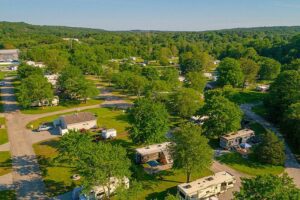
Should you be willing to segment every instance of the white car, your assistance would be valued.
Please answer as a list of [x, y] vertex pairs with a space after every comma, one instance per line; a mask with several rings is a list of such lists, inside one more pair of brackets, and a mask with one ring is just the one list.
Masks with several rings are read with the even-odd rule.
[[43, 131], [47, 131], [53, 128], [50, 126], [44, 125], [40, 125], [37, 130], [38, 132]]

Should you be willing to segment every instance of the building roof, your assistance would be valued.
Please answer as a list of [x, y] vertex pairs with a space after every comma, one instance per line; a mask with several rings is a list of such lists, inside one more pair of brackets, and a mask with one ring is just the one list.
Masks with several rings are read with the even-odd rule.
[[167, 150], [169, 145], [171, 144], [170, 142], [166, 142], [164, 143], [151, 145], [144, 147], [136, 149], [136, 152], [142, 155], [146, 155], [155, 153], [162, 152]]
[[14, 54], [19, 53], [19, 50], [17, 49], [3, 49], [5, 50], [0, 50], [0, 54]]
[[87, 112], [79, 112], [81, 113], [76, 113], [68, 115], [65, 115], [61, 117], [64, 120], [66, 124], [74, 124], [84, 122], [96, 120], [96, 118], [93, 113]]
[[254, 134], [254, 131], [250, 129], [242, 129], [244, 130], [240, 130], [236, 132], [232, 132], [225, 135], [220, 138], [222, 138], [228, 140], [229, 140], [239, 137], [243, 137], [248, 136]]
[[189, 195], [195, 193], [200, 190], [219, 184], [223, 182], [233, 180], [234, 178], [234, 176], [229, 173], [225, 171], [223, 171], [221, 172], [215, 173], [214, 175], [205, 177], [202, 178], [189, 183], [185, 183], [178, 185], [178, 189], [179, 188], [187, 194]]

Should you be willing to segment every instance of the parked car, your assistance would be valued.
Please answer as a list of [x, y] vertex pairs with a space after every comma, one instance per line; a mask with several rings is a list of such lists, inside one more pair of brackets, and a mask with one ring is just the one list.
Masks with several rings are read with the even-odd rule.
[[37, 130], [38, 132], [43, 131], [47, 131], [52, 129], [52, 126], [44, 125], [40, 125]]

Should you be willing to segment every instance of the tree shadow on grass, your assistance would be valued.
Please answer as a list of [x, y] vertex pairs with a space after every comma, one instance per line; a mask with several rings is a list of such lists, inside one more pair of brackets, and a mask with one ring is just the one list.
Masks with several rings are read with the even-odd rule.
[[145, 199], [148, 200], [153, 200], [155, 199], [160, 200], [165, 199], [165, 197], [169, 194], [177, 195], [176, 194], [177, 188], [175, 187], [177, 186], [169, 188], [168, 189], [160, 192], [155, 192], [148, 195]]

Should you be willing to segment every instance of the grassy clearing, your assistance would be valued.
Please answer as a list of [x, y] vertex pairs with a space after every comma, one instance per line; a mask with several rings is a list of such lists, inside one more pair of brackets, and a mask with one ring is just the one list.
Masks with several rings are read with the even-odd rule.
[[252, 108], [252, 111], [258, 115], [263, 116], [261, 117], [267, 118], [268, 112], [266, 108], [262, 103], [261, 105], [257, 105]]
[[0, 176], [4, 175], [8, 173], [12, 172], [12, 165], [11, 156], [9, 151], [1, 151], [0, 154]]
[[17, 193], [13, 190], [3, 190], [5, 191], [0, 191], [0, 199], [5, 200], [15, 200], [17, 199], [16, 194]]
[[[0, 131], [0, 145], [3, 144], [7, 143], [8, 141], [8, 136], [7, 132], [6, 127], [5, 128], [1, 128]], [[0, 117], [0, 124], [5, 126], [5, 117]]]
[[65, 102], [67, 103], [61, 102], [59, 106], [46, 107], [42, 108], [43, 107], [38, 107], [26, 109], [22, 109], [21, 112], [25, 114], [39, 114], [51, 112], [59, 111], [68, 109], [78, 107], [78, 108], [88, 106], [100, 104], [104, 101], [96, 99], [90, 99], [92, 100], [88, 100], [86, 103], [74, 102]]
[[236, 103], [239, 104], [251, 103], [255, 103], [263, 101], [267, 94], [255, 91], [249, 90], [236, 89], [232, 95], [230, 95], [230, 99]]
[[229, 153], [219, 157], [218, 160], [236, 170], [246, 174], [254, 176], [267, 174], [271, 174], [278, 175], [284, 172], [284, 167], [282, 166], [274, 166], [270, 165], [262, 164], [258, 162], [249, 156], [248, 160], [244, 158], [239, 154], [234, 152], [235, 153]]

